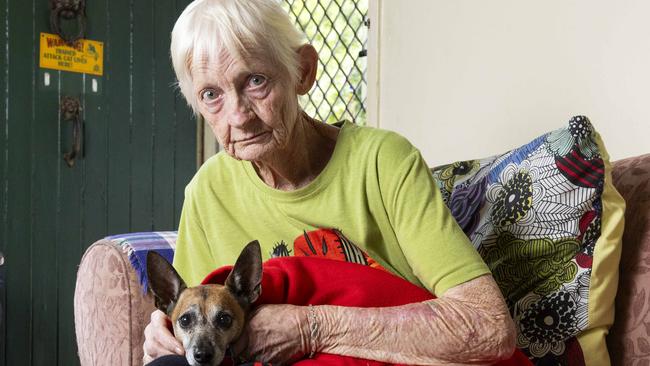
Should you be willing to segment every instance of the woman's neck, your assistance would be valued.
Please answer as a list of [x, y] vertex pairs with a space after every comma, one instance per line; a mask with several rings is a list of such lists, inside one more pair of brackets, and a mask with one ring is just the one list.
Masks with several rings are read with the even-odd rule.
[[267, 185], [276, 189], [287, 191], [296, 190], [309, 184], [320, 174], [330, 160], [332, 156], [338, 135], [339, 129], [324, 123], [319, 122], [309, 117], [304, 112], [299, 115], [288, 146], [267, 158], [257, 161], [253, 161], [253, 165], [258, 175]]

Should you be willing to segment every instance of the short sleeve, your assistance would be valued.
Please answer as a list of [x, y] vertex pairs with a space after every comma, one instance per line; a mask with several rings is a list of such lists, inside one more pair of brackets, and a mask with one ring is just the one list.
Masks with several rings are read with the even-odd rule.
[[200, 222], [200, 217], [195, 202], [196, 198], [194, 195], [190, 184], [185, 191], [185, 198], [179, 223], [178, 236], [174, 258], [173, 265], [188, 286], [194, 286], [200, 284], [204, 277], [214, 269], [214, 260], [210, 251], [208, 241]]
[[384, 159], [382, 196], [390, 220], [403, 253], [413, 272], [428, 289], [439, 296], [450, 288], [491, 272], [457, 223], [444, 203], [440, 193], [436, 187], [428, 167], [418, 150], [404, 139]]

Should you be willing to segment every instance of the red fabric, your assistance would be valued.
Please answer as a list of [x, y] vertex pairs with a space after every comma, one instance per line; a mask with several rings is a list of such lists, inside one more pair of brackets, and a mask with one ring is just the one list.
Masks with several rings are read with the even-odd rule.
[[[434, 299], [435, 297], [425, 290], [385, 271], [357, 264], [320, 258], [300, 257], [283, 257], [269, 260], [263, 265], [262, 292], [256, 304], [335, 305], [361, 307], [383, 307], [394, 306]], [[313, 359], [305, 359], [295, 364], [302, 366], [317, 365], [382, 366], [386, 363], [328, 354], [316, 354]], [[215, 283], [223, 284], [231, 270], [231, 265], [214, 270], [203, 280], [203, 284]], [[502, 366], [520, 366], [532, 364], [524, 354], [517, 350], [511, 359], [496, 364]]]

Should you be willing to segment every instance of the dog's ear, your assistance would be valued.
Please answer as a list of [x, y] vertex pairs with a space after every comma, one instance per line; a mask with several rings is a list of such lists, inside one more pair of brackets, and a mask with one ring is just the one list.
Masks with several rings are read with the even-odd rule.
[[240, 254], [231, 272], [225, 282], [226, 287], [234, 294], [237, 299], [244, 308], [248, 308], [253, 303], [257, 300], [261, 293], [262, 266], [261, 251], [259, 242], [255, 240], [246, 245]]
[[163, 257], [155, 251], [149, 251], [147, 254], [147, 272], [149, 288], [153, 295], [155, 300], [156, 307], [169, 315], [173, 309], [181, 293], [187, 286], [171, 264]]

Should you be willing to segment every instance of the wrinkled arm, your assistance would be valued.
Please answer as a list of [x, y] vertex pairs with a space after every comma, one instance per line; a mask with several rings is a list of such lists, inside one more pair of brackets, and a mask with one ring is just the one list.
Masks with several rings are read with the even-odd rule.
[[515, 349], [515, 327], [499, 289], [491, 275], [485, 275], [447, 290], [439, 299], [395, 307], [366, 309], [329, 306], [318, 306], [314, 308], [315, 318], [321, 329], [315, 341], [318, 352], [344, 355], [395, 363], [420, 364], [490, 364], [496, 361], [509, 358]]

